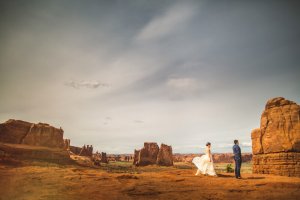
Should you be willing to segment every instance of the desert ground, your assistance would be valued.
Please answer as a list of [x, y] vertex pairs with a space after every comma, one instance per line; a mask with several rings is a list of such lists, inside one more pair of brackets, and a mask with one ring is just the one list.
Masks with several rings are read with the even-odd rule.
[[69, 165], [60, 165], [46, 162], [12, 161], [0, 163], [0, 200], [28, 200], [35, 199], [39, 200], [82, 199], [114, 199], [118, 200], [123, 199], [198, 199], [254, 199], [258, 200], [275, 199], [300, 199], [300, 178], [269, 175], [264, 175], [252, 174], [251, 169], [251, 163], [244, 163], [242, 170], [242, 180], [235, 179], [233, 173], [225, 173], [226, 164], [214, 164], [219, 177], [195, 176], [195, 168], [189, 163], [177, 163], [172, 167], [151, 166], [143, 167], [135, 167], [129, 162], [111, 162], [108, 164], [103, 164], [99, 167], [87, 167], [73, 164]]

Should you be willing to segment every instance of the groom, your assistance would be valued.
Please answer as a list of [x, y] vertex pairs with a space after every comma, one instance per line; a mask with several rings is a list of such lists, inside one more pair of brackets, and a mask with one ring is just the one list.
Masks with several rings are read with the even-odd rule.
[[237, 179], [241, 179], [240, 171], [242, 162], [241, 149], [240, 149], [238, 140], [234, 140], [234, 144], [233, 149], [235, 164], [235, 176]]

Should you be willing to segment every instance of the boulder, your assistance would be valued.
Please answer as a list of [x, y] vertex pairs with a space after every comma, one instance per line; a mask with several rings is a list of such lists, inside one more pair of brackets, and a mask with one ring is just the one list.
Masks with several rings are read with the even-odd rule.
[[158, 147], [157, 143], [149, 143], [145, 142], [144, 145], [144, 146], [140, 151], [138, 160], [137, 165], [140, 166], [144, 166], [154, 164], [156, 164], [158, 152], [159, 152], [159, 145]]
[[157, 157], [157, 164], [163, 166], [173, 166], [173, 158], [172, 147], [165, 144], [161, 144]]
[[282, 97], [278, 97], [269, 100], [266, 105], [261, 117], [260, 128], [255, 129], [251, 132], [253, 156], [253, 171], [257, 173], [269, 173], [281, 175], [296, 176], [300, 176], [300, 164], [299, 160], [300, 148], [300, 106], [293, 101], [287, 100]]
[[37, 146], [42, 146], [54, 148], [64, 148], [63, 131], [60, 127], [59, 129], [44, 123], [40, 123], [36, 124], [23, 121], [19, 120], [15, 120], [11, 119], [4, 123], [0, 124], [0, 142], [6, 143], [19, 144], [23, 144]]

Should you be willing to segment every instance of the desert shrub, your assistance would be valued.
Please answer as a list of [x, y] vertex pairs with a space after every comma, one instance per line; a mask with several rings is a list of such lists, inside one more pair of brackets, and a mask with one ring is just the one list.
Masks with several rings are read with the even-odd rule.
[[227, 164], [226, 168], [226, 172], [229, 173], [235, 172], [234, 171], [234, 170], [232, 166], [232, 164]]

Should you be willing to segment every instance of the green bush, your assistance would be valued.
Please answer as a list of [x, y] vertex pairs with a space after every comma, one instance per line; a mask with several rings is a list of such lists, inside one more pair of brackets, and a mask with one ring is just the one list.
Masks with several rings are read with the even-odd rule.
[[226, 172], [229, 173], [235, 172], [234, 171], [233, 167], [232, 169], [232, 164], [227, 164], [226, 168]]

